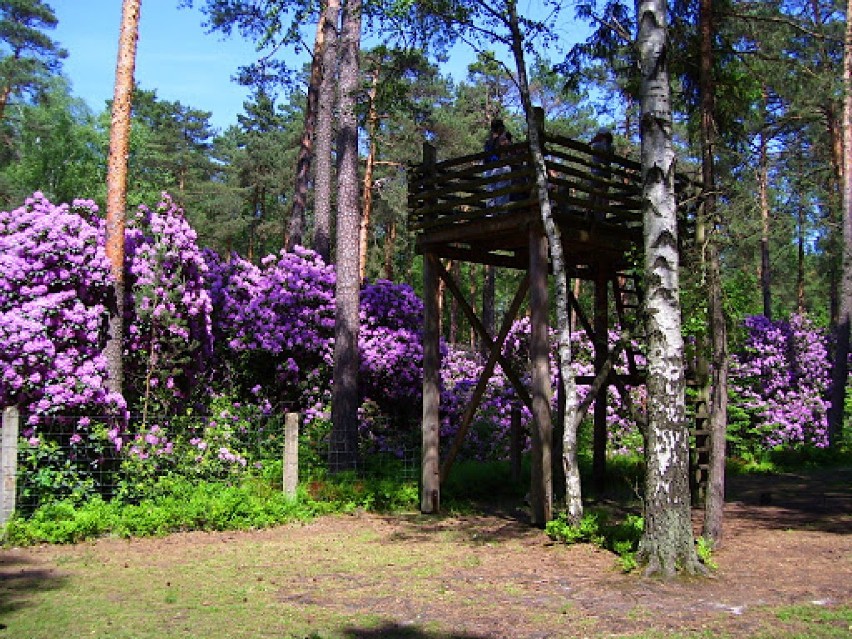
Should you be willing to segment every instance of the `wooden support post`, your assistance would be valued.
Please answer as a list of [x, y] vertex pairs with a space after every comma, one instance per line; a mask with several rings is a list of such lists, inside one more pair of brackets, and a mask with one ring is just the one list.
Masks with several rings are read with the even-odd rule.
[[426, 253], [423, 258], [424, 296], [423, 369], [422, 465], [421, 502], [421, 512], [428, 514], [438, 514], [440, 506], [440, 460], [439, 456], [440, 400], [439, 306], [438, 293], [437, 259], [432, 253]]
[[521, 478], [523, 441], [521, 422], [521, 412], [519, 406], [513, 405], [511, 412], [510, 449], [510, 460], [511, 478], [513, 483], [519, 483]]
[[557, 383], [557, 411], [553, 435], [553, 449], [552, 453], [553, 465], [553, 473], [554, 499], [559, 503], [564, 503], [566, 492], [566, 476], [564, 460], [564, 438], [566, 419], [566, 397], [560, 364]]
[[3, 410], [2, 423], [2, 431], [0, 431], [0, 525], [5, 524], [12, 516], [16, 508], [16, 489], [19, 424], [19, 410], [15, 407], [8, 407]]
[[547, 239], [539, 225], [532, 225], [529, 232], [530, 264], [530, 304], [531, 326], [530, 353], [532, 378], [531, 387], [533, 423], [532, 430], [532, 469], [530, 498], [532, 509], [532, 524], [543, 527], [552, 518], [552, 429], [550, 404], [552, 396], [550, 377], [548, 328], [549, 324], [548, 289], [548, 256]]
[[291, 497], [295, 497], [297, 491], [299, 474], [298, 461], [299, 457], [298, 453], [299, 445], [299, 415], [296, 413], [287, 413], [285, 417], [285, 437], [283, 467], [283, 491], [286, 496]]
[[[595, 375], [599, 373], [607, 361], [608, 353], [608, 302], [607, 298], [608, 282], [605, 264], [600, 264], [595, 275], [594, 321], [594, 359]], [[593, 462], [592, 475], [595, 491], [598, 496], [602, 495], [605, 486], [606, 464], [607, 430], [607, 383], [603, 384], [596, 398], [594, 406], [593, 449]]]

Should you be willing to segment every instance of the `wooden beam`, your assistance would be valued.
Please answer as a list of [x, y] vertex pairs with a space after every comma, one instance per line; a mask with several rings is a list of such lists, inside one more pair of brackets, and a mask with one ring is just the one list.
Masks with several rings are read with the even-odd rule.
[[[457, 284], [439, 261], [435, 260], [440, 277], [456, 298], [469, 321], [489, 351], [493, 350], [493, 341], [479, 318], [466, 300]], [[506, 376], [512, 384], [515, 391], [526, 406], [531, 409], [532, 401], [523, 383], [511, 364], [502, 354], [498, 354], [497, 360]]]
[[[609, 323], [608, 310], [608, 270], [605, 264], [600, 264], [595, 279], [594, 312], [594, 333], [592, 337], [592, 341], [594, 352], [594, 368], [596, 375], [602, 370], [608, 358], [609, 351], [608, 344]], [[607, 429], [607, 386], [605, 381], [595, 400], [593, 418], [593, 455], [592, 474], [593, 484], [598, 495], [602, 494], [605, 483], [606, 463]]]
[[440, 362], [439, 339], [439, 299], [437, 269], [437, 258], [427, 253], [424, 257], [424, 324], [423, 347], [423, 387], [421, 512], [435, 514], [440, 510], [440, 455], [439, 451], [440, 413]]
[[510, 307], [505, 314], [497, 339], [493, 342], [489, 349], [489, 356], [477, 382], [476, 386], [463, 414], [459, 427], [450, 449], [441, 467], [440, 479], [442, 483], [446, 481], [453, 463], [456, 458], [475, 415], [493, 372], [497, 361], [509, 332], [516, 317], [529, 288], [529, 274], [527, 273], [520, 284]]
[[530, 354], [532, 374], [532, 469], [530, 498], [532, 509], [532, 524], [543, 527], [552, 518], [553, 499], [552, 480], [552, 433], [551, 410], [552, 389], [550, 379], [549, 318], [548, 293], [548, 255], [547, 240], [540, 225], [531, 225], [529, 232], [530, 256], [530, 309], [531, 325]]

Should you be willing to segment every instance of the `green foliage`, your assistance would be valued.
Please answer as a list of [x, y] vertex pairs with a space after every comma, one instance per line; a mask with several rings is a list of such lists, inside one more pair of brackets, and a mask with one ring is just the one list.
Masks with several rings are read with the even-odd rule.
[[713, 552], [713, 543], [704, 537], [698, 537], [696, 540], [696, 552], [700, 561], [711, 570], [716, 570], [718, 566], [712, 556]]
[[636, 555], [644, 524], [643, 518], [637, 515], [629, 514], [622, 520], [615, 523], [609, 523], [608, 515], [602, 511], [587, 511], [578, 524], [571, 524], [564, 513], [546, 524], [545, 531], [553, 539], [567, 544], [590, 543], [617, 554], [622, 570], [629, 572], [637, 567]]
[[301, 495], [295, 499], [288, 498], [264, 482], [248, 478], [236, 486], [208, 482], [196, 483], [180, 478], [164, 477], [152, 491], [152, 495], [133, 505], [116, 500], [108, 503], [97, 497], [79, 505], [67, 500], [39, 507], [29, 519], [15, 518], [8, 523], [5, 532], [6, 544], [27, 545], [39, 543], [71, 543], [107, 534], [125, 537], [158, 535], [187, 530], [216, 530], [261, 528], [288, 521], [306, 519], [326, 509]]

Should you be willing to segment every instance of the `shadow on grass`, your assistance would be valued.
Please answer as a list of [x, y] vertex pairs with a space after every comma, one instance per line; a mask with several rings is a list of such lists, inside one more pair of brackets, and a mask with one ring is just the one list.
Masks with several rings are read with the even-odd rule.
[[[0, 620], [8, 614], [30, 605], [33, 596], [41, 592], [53, 590], [63, 587], [67, 579], [53, 568], [47, 568], [42, 565], [36, 565], [34, 561], [28, 558], [18, 556], [12, 551], [6, 551], [0, 550]], [[0, 629], [5, 629], [5, 625], [0, 621]]]
[[416, 627], [399, 625], [394, 623], [388, 623], [379, 627], [366, 629], [358, 628], [347, 628], [343, 631], [345, 636], [354, 639], [493, 639], [489, 636], [463, 633], [430, 632]]
[[764, 528], [811, 530], [839, 534], [852, 534], [850, 522], [852, 515], [852, 468], [805, 470], [800, 472], [759, 475], [735, 475], [727, 478], [727, 501], [739, 503], [748, 510], [748, 518]]

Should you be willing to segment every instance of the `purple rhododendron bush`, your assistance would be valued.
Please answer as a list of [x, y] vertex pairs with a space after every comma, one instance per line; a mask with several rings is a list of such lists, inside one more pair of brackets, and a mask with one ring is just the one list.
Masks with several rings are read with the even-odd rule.
[[[235, 255], [225, 257], [201, 248], [181, 209], [166, 194], [154, 208], [143, 207], [127, 222], [125, 258], [125, 396], [107, 392], [104, 350], [112, 291], [110, 270], [104, 251], [104, 226], [95, 203], [85, 201], [56, 205], [37, 192], [21, 208], [0, 214], [0, 399], [4, 405], [18, 405], [26, 415], [27, 465], [34, 471], [49, 462], [57, 472], [45, 481], [45, 497], [61, 483], [71, 493], [98, 489], [92, 469], [122, 466], [124, 496], [136, 499], [165, 472], [216, 480], [260, 467], [268, 459], [280, 459], [280, 445], [273, 419], [296, 410], [317, 445], [328, 426], [333, 351], [335, 270], [315, 253], [302, 247], [266, 257], [257, 265]], [[746, 319], [746, 339], [731, 368], [732, 438], [737, 447], [825, 446], [829, 362], [827, 336], [804, 317], [795, 316], [785, 323], [756, 317]], [[400, 455], [418, 439], [422, 374], [422, 302], [408, 285], [379, 280], [362, 286], [360, 318], [361, 437], [365, 453], [380, 451]], [[513, 411], [518, 410], [526, 433], [531, 416], [497, 365], [461, 451], [466, 459], [507, 459]], [[451, 444], [485, 363], [481, 353], [442, 343], [441, 439], [446, 447]], [[626, 406], [643, 407], [645, 387], [629, 388], [630, 403], [611, 387], [608, 413], [612, 454], [641, 452], [642, 436]], [[522, 380], [528, 381], [529, 320], [515, 321], [504, 348], [504, 355]], [[593, 374], [593, 349], [583, 330], [574, 332], [572, 349], [577, 376]], [[557, 389], [558, 369], [553, 341], [551, 372], [553, 389]]]

